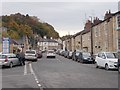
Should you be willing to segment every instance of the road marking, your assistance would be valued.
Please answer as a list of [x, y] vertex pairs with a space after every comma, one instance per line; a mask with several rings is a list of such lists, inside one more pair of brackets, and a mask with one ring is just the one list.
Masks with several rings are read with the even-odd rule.
[[42, 87], [40, 86], [42, 85], [38, 84], [39, 87]]
[[35, 80], [37, 84], [40, 89], [41, 90], [41, 86], [42, 87], [40, 83], [37, 78], [37, 77], [34, 72], [32, 66], [31, 62], [30, 64], [29, 62], [29, 66], [31, 74], [33, 74]]
[[61, 63], [62, 61], [60, 59], [56, 59], [57, 61]]
[[60, 62], [61, 62], [60, 59], [55, 59]]
[[31, 74], [34, 74], [34, 71], [33, 71], [31, 63], [29, 63], [29, 66]]
[[27, 75], [27, 63], [25, 61], [24, 70], [24, 75]]
[[37, 81], [36, 81], [38, 85], [39, 83], [38, 79]]

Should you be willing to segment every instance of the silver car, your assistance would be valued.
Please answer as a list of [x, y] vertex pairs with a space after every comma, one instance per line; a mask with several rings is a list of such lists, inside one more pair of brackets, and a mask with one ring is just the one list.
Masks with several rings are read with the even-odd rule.
[[0, 54], [0, 65], [3, 66], [7, 66], [11, 68], [16, 65], [20, 65], [19, 59], [17, 58], [15, 54]]
[[52, 59], [52, 57], [55, 58], [56, 56], [54, 50], [48, 50], [47, 53], [47, 58], [51, 57]]
[[36, 50], [26, 50], [25, 55], [25, 59], [29, 61], [37, 61], [37, 54]]

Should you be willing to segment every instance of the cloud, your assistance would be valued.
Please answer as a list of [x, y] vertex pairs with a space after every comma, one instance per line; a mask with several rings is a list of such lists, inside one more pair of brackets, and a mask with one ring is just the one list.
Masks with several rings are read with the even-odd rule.
[[110, 9], [113, 12], [117, 12], [117, 7], [118, 9], [117, 2], [84, 2], [2, 2], [2, 14], [5, 15], [11, 14], [18, 13], [18, 12], [22, 14], [29, 14], [31, 16], [36, 16], [41, 20], [49, 23], [54, 26], [56, 30], [62, 34], [61, 32], [65, 32], [68, 33], [69, 31], [73, 33], [73, 32], [77, 32], [83, 30], [85, 21], [90, 18], [89, 17], [89, 16], [96, 17], [96, 16], [102, 19], [106, 11]]
[[[34, 2], [118, 2], [120, 0], [34, 0]], [[0, 0], [3, 2], [33, 2], [33, 0], [16, 0], [18, 1], [14, 0]]]

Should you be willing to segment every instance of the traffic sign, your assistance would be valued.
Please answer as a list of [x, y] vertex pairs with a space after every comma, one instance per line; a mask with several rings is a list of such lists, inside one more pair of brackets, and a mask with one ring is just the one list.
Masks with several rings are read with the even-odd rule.
[[2, 41], [3, 39], [2, 44], [2, 53], [6, 54], [9, 53], [10, 53], [10, 39], [8, 38], [3, 38]]

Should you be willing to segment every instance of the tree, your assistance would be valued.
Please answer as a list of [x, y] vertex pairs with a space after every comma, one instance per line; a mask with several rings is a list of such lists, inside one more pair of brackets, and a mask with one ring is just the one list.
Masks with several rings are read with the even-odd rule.
[[17, 32], [12, 30], [10, 30], [9, 29], [8, 34], [11, 39], [20, 39], [20, 38]]
[[[41, 36], [42, 36], [42, 37], [46, 35], [46, 36], [50, 38], [51, 37], [56, 38], [60, 37], [59, 36], [58, 32], [55, 31], [53, 26], [47, 23], [40, 22], [38, 18], [34, 16], [29, 16], [28, 14], [24, 15], [23, 15], [19, 13], [15, 13], [17, 14], [12, 14], [9, 16], [5, 15], [7, 16], [2, 16], [2, 25], [7, 28], [10, 34], [13, 33], [17, 33], [17, 35], [19, 35], [14, 37], [18, 37], [22, 38], [23, 36], [32, 37], [34, 33], [36, 33]], [[12, 33], [11, 31], [12, 29]], [[12, 35], [11, 37], [13, 37]]]
[[33, 35], [33, 31], [32, 31], [31, 27], [30, 27], [27, 25], [22, 25], [21, 23], [19, 33], [20, 34], [23, 36], [21, 37], [25, 36], [29, 37]]

